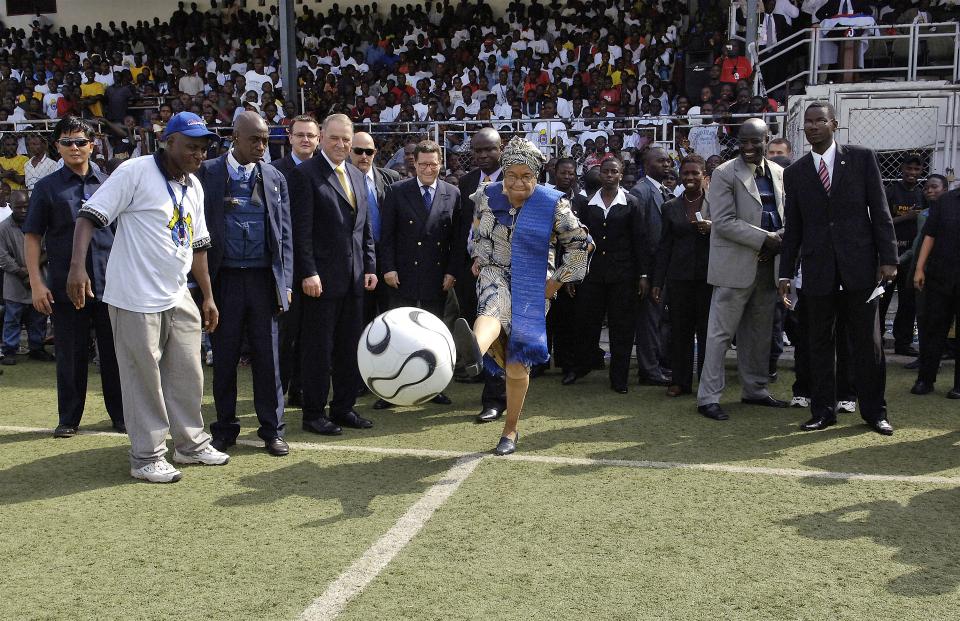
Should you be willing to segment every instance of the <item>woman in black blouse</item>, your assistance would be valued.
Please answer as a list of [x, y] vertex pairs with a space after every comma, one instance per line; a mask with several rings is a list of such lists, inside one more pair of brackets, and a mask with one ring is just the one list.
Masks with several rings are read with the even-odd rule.
[[[925, 313], [923, 338], [921, 340], [919, 376], [911, 392], [920, 395], [932, 392], [949, 329], [953, 323], [960, 315], [960, 214], [960, 189], [941, 194], [937, 200], [929, 202], [929, 215], [922, 229], [923, 239], [917, 260], [913, 283], [917, 290], [923, 292]], [[947, 393], [947, 398], [960, 400], [960, 363], [955, 367], [953, 388]]]
[[662, 233], [655, 263], [652, 296], [658, 305], [665, 292], [669, 292], [668, 306], [672, 328], [672, 345], [673, 381], [666, 394], [672, 397], [692, 393], [693, 355], [694, 337], [696, 337], [698, 356], [698, 377], [703, 365], [708, 317], [712, 288], [707, 282], [711, 222], [702, 215], [708, 212], [704, 189], [705, 160], [697, 155], [690, 155], [681, 160], [680, 179], [684, 187], [683, 195], [666, 202], [662, 207]]

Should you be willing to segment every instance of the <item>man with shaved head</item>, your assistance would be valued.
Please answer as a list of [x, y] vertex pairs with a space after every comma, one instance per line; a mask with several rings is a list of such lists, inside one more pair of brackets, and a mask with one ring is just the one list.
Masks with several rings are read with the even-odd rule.
[[[382, 208], [392, 184], [400, 180], [400, 175], [396, 171], [375, 166], [375, 161], [378, 150], [372, 136], [366, 132], [357, 132], [353, 138], [350, 161], [364, 174], [368, 199], [368, 216], [374, 241], [378, 252], [381, 239]], [[376, 290], [364, 294], [364, 324], [369, 323], [374, 317], [390, 308], [389, 294], [385, 284], [379, 281]]]
[[773, 408], [786, 408], [788, 404], [771, 396], [767, 388], [774, 306], [777, 296], [777, 268], [784, 223], [783, 168], [765, 158], [768, 136], [767, 124], [758, 118], [746, 119], [738, 134], [740, 156], [718, 166], [713, 173], [706, 198], [712, 220], [708, 281], [714, 288], [709, 314], [704, 362], [698, 392], [698, 412], [708, 418], [721, 421], [728, 418], [719, 403], [725, 383], [723, 361], [735, 335], [737, 339], [737, 362], [741, 380], [742, 403]]
[[222, 452], [235, 444], [240, 428], [237, 412], [237, 368], [244, 336], [252, 351], [251, 366], [253, 378], [254, 406], [259, 423], [258, 435], [271, 455], [284, 456], [290, 451], [284, 439], [284, 401], [279, 372], [278, 316], [288, 309], [293, 285], [293, 260], [290, 208], [286, 179], [275, 167], [261, 161], [269, 141], [269, 130], [263, 119], [253, 111], [240, 113], [234, 124], [232, 148], [221, 157], [203, 162], [198, 174], [204, 188], [205, 212], [211, 239], [208, 261], [214, 299], [221, 312], [219, 328], [210, 335], [214, 353], [213, 389], [217, 421], [211, 424], [212, 445]]

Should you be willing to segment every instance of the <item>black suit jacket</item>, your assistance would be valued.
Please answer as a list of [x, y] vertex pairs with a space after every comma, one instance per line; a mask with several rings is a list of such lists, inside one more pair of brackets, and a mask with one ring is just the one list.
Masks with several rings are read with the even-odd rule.
[[785, 199], [784, 219], [785, 228], [780, 266], [780, 278], [795, 278], [798, 262], [802, 263], [803, 291], [808, 295], [827, 295], [837, 290], [837, 277], [845, 290], [872, 289], [877, 285], [877, 264], [897, 265], [898, 259], [895, 234], [886, 199], [877, 159], [873, 151], [864, 147], [838, 144], [834, 162], [830, 194], [825, 191], [814, 166], [812, 155], [808, 153], [784, 171]]
[[412, 178], [394, 184], [381, 207], [382, 226], [380, 247], [381, 273], [396, 271], [400, 281], [398, 293], [403, 297], [416, 300], [435, 300], [443, 296], [442, 285], [444, 274], [457, 274], [457, 257], [453, 250], [459, 226], [461, 204], [459, 189], [439, 179], [429, 214], [425, 208], [418, 179]]
[[293, 161], [292, 156], [288, 154], [282, 158], [276, 160], [271, 163], [276, 169], [282, 173], [285, 178], [289, 179], [290, 174], [298, 165]]
[[373, 172], [378, 204], [383, 205], [391, 186], [395, 183], [401, 180], [400, 174], [395, 171], [390, 169], [374, 167]]
[[589, 205], [589, 199], [579, 196], [574, 198], [573, 209], [576, 216], [589, 230], [596, 246], [591, 259], [590, 269], [584, 279], [584, 283], [613, 283], [627, 281], [637, 281], [641, 275], [646, 274], [647, 258], [649, 251], [639, 200], [634, 196], [625, 192], [627, 205], [618, 204], [612, 207], [605, 218], [601, 207]]
[[[293, 290], [293, 254], [290, 203], [286, 178], [270, 164], [260, 163], [259, 167], [261, 175], [262, 197], [268, 213], [269, 233], [266, 238], [271, 255], [271, 263], [277, 294], [278, 307], [284, 310], [288, 308], [287, 290]], [[207, 254], [208, 267], [211, 281], [215, 280], [221, 266], [224, 253], [225, 221], [223, 199], [226, 193], [229, 179], [225, 154], [217, 158], [204, 161], [196, 174], [203, 186], [205, 218], [211, 241], [211, 246]]]
[[346, 169], [356, 201], [356, 211], [352, 209], [335, 172], [321, 152], [291, 171], [289, 180], [292, 209], [295, 279], [297, 283], [308, 276], [319, 275], [323, 289], [321, 297], [340, 297], [348, 295], [363, 295], [364, 273], [376, 274], [376, 257], [370, 224], [367, 217], [367, 200], [366, 183], [360, 170], [347, 161]]
[[709, 235], [701, 235], [694, 224], [687, 219], [684, 201], [681, 196], [668, 201], [662, 205], [661, 236], [653, 270], [652, 286], [662, 288], [667, 280], [701, 280], [706, 281], [708, 273], [710, 239]]
[[475, 205], [471, 197], [479, 187], [483, 174], [479, 168], [475, 168], [464, 175], [459, 181], [460, 203], [459, 229], [454, 246], [454, 251], [456, 255], [456, 264], [460, 273], [453, 273], [459, 280], [465, 278], [472, 278], [471, 268], [473, 261], [467, 250], [467, 241], [474, 219]]

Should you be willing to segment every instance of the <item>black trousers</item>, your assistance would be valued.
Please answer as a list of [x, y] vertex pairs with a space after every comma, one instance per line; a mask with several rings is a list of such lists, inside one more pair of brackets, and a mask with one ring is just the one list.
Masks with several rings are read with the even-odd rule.
[[241, 348], [245, 336], [251, 355], [251, 365], [255, 411], [260, 425], [258, 435], [261, 439], [270, 440], [284, 435], [284, 403], [280, 372], [279, 337], [276, 288], [272, 272], [269, 268], [247, 269], [221, 268], [213, 285], [214, 299], [220, 312], [219, 326], [210, 336], [214, 352], [213, 391], [217, 421], [211, 424], [212, 437], [234, 442], [241, 430], [237, 414], [237, 368], [241, 355]]
[[299, 337], [302, 319], [302, 302], [303, 294], [298, 282], [294, 287], [292, 299], [287, 312], [280, 315], [278, 322], [279, 342], [279, 365], [282, 390], [289, 395], [301, 393], [300, 352]]
[[915, 291], [913, 287], [911, 269], [899, 270], [894, 285], [888, 286], [880, 302], [880, 309], [881, 329], [885, 324], [886, 317], [895, 289], [898, 295], [898, 306], [892, 329], [896, 349], [906, 349], [912, 346], [914, 333], [914, 322], [916, 318], [916, 310]]
[[460, 316], [466, 320], [472, 328], [475, 321], [478, 303], [476, 289], [477, 279], [472, 273], [469, 266], [465, 266], [462, 274], [458, 277], [454, 288], [457, 298], [460, 311]]
[[838, 291], [822, 296], [805, 295], [803, 303], [808, 306], [808, 337], [812, 391], [812, 410], [815, 415], [833, 416], [838, 398], [835, 359], [837, 340], [836, 326], [839, 320], [846, 328], [851, 346], [851, 364], [862, 417], [869, 422], [886, 418], [885, 383], [885, 360], [882, 345], [877, 301], [865, 303], [872, 291], [873, 290]]
[[328, 298], [323, 295], [317, 298], [302, 296], [303, 311], [300, 335], [301, 357], [301, 374], [303, 398], [303, 417], [305, 421], [315, 420], [323, 416], [332, 385], [333, 396], [330, 402], [330, 417], [335, 418], [353, 409], [357, 395], [357, 345], [362, 328], [363, 296], [350, 294], [340, 297]]
[[99, 356], [101, 381], [105, 407], [113, 424], [118, 425], [124, 422], [120, 380], [111, 326], [107, 305], [98, 300], [88, 300], [84, 307], [78, 311], [69, 301], [53, 304], [53, 322], [55, 333], [55, 343], [59, 424], [69, 426], [79, 426], [84, 410], [88, 379], [91, 327], [95, 333]]
[[[932, 383], [936, 382], [940, 362], [946, 343], [950, 328], [955, 319], [960, 319], [960, 286], [931, 285], [929, 281], [924, 291], [924, 329], [920, 343], [920, 365], [918, 380]], [[955, 365], [954, 378], [954, 387], [960, 388], [960, 361]]]
[[552, 360], [554, 368], [559, 368], [566, 372], [574, 369], [576, 356], [576, 301], [568, 294], [566, 286], [559, 291], [556, 300], [552, 301], [546, 320], [548, 351], [552, 351]]
[[[797, 290], [798, 302], [795, 311], [785, 313], [784, 329], [794, 346], [794, 366], [795, 380], [792, 386], [792, 396], [811, 398], [811, 380], [810, 357], [808, 339], [808, 305], [803, 302], [805, 298], [801, 288]], [[836, 336], [836, 368], [835, 372], [837, 397], [838, 401], [856, 401], [857, 397], [850, 366], [850, 356], [851, 348], [849, 336], [842, 318], [838, 318], [835, 328]]]
[[629, 280], [613, 283], [584, 282], [578, 286], [575, 301], [575, 315], [580, 334], [577, 343], [576, 365], [579, 374], [586, 374], [592, 368], [593, 354], [599, 342], [604, 317], [607, 317], [611, 356], [609, 371], [610, 384], [614, 387], [626, 387], [628, 383], [630, 356], [636, 331], [638, 298], [635, 283]]
[[671, 280], [666, 284], [671, 292], [671, 302], [668, 307], [672, 329], [671, 356], [673, 375], [673, 383], [685, 390], [692, 390], [694, 348], [694, 337], [697, 344], [697, 372], [698, 378], [703, 367], [705, 354], [709, 311], [713, 288], [704, 280]]
[[402, 296], [391, 289], [390, 302], [390, 308], [413, 307], [429, 312], [442, 321], [444, 317], [444, 312], [446, 297], [440, 297], [433, 299], [413, 299]]

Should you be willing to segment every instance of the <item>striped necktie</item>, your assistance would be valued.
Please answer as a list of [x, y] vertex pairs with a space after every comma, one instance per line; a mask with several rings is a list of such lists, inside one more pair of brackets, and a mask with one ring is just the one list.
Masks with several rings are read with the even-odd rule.
[[831, 187], [830, 177], [823, 158], [821, 158], [820, 161], [818, 172], [821, 182], [826, 192], [829, 194]]

